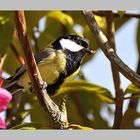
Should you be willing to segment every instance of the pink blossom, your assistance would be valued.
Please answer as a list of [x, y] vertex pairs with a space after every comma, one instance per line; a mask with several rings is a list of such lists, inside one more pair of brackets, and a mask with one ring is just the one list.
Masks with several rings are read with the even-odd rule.
[[0, 117], [0, 127], [1, 129], [5, 129], [6, 128], [6, 124], [4, 120]]
[[[0, 88], [0, 112], [1, 112], [7, 109], [8, 104], [11, 100], [12, 99], [12, 95], [5, 89], [1, 87]], [[6, 125], [4, 120], [0, 117], [0, 128], [6, 128]]]
[[7, 106], [10, 101], [11, 101], [12, 97], [12, 95], [5, 89], [0, 87], [0, 112], [1, 112], [7, 109]]

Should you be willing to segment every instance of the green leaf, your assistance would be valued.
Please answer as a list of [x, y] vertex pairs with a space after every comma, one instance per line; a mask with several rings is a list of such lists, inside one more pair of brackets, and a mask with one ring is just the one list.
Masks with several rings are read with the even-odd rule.
[[6, 52], [7, 48], [10, 44], [12, 42], [14, 30], [14, 25], [13, 18], [12, 18], [10, 14], [10, 17], [8, 12], [3, 13], [5, 12], [1, 13], [0, 11], [0, 54], [2, 55]]
[[23, 127], [18, 130], [36, 130], [36, 128], [32, 127]]
[[56, 95], [54, 95], [54, 97], [62, 94], [71, 93], [75, 93], [73, 94], [79, 93], [83, 93], [88, 94], [86, 93], [95, 94], [103, 101], [109, 103], [114, 103], [114, 101], [111, 95], [110, 91], [102, 87], [91, 83], [83, 80], [74, 80], [70, 82], [69, 82], [62, 86]]
[[121, 128], [124, 129], [131, 128], [133, 124], [134, 120], [140, 117], [140, 112], [139, 114], [136, 110], [132, 109], [128, 109], [125, 113], [122, 119], [122, 121]]
[[48, 12], [47, 15], [49, 17], [54, 19], [58, 21], [64, 25], [70, 24], [68, 25], [73, 25], [73, 23], [74, 23], [72, 18], [70, 17], [72, 16], [68, 16], [70, 15], [63, 13], [65, 12], [59, 11], [50, 11], [52, 12]]
[[[66, 102], [67, 107], [68, 117], [69, 122], [72, 123], [78, 124], [82, 126], [95, 127], [93, 128], [98, 129], [100, 128], [105, 129], [109, 128], [107, 121], [100, 115], [101, 108], [105, 105], [95, 94], [86, 94], [79, 93], [75, 94], [71, 94], [66, 98], [67, 100], [67, 104]], [[90, 119], [87, 116], [90, 114], [92, 116], [94, 117]], [[72, 107], [72, 112], [71, 110]], [[106, 105], [107, 107], [107, 104]]]
[[[62, 99], [62, 98], [65, 94], [69, 94], [66, 99], [67, 99], [67, 105], [68, 119], [70, 123], [81, 124], [79, 125], [84, 126], [95, 127], [93, 128], [98, 129], [100, 128], [105, 129], [109, 128], [107, 121], [101, 116], [100, 112], [102, 107], [104, 106], [108, 106], [108, 104], [104, 103], [106, 101], [102, 100], [101, 101], [101, 97], [97, 95], [103, 94], [104, 97], [104, 87], [103, 89], [99, 86], [96, 85], [96, 88], [100, 87], [102, 90], [98, 90], [100, 91], [100, 94], [97, 94], [95, 89], [95, 92], [85, 92], [88, 90], [86, 89], [83, 90], [83, 88], [87, 87], [91, 89], [93, 87], [94, 89], [94, 84], [87, 82], [83, 80], [75, 80], [77, 81], [72, 81], [63, 86], [68, 88], [68, 91], [65, 87], [66, 90], [64, 91], [63, 92], [63, 87], [61, 87], [57, 94], [53, 96], [54, 101], [58, 100]], [[91, 117], [93, 114], [93, 117], [94, 118], [90, 119], [87, 117], [90, 113]], [[74, 88], [75, 90], [70, 90]], [[72, 108], [72, 111], [69, 110]], [[109, 94], [109, 98], [111, 93]], [[67, 91], [67, 93], [64, 92]], [[107, 98], [109, 99], [108, 96]], [[62, 90], [62, 94], [61, 92]], [[111, 101], [112, 103], [112, 100]]]
[[75, 124], [72, 124], [68, 127], [74, 129], [89, 130], [95, 130], [92, 128], [83, 126]]
[[136, 94], [140, 94], [140, 88], [139, 88], [135, 85], [133, 84], [130, 84], [127, 88], [126, 87], [125, 94], [129, 93]]

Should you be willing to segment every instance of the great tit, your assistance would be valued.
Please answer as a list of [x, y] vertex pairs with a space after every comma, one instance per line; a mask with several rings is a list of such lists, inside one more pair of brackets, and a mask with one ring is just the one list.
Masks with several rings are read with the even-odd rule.
[[[77, 35], [66, 35], [61, 37], [60, 37], [52, 43], [48, 45], [45, 49], [36, 54], [35, 57], [37, 64], [43, 80], [47, 83], [47, 85], [46, 89], [49, 95], [54, 95], [65, 81], [69, 81], [75, 77], [79, 72], [81, 67], [81, 63], [85, 54], [91, 54], [92, 52], [88, 47], [88, 43], [81, 37]], [[9, 85], [6, 89], [13, 89], [13, 87], [19, 88], [22, 89], [31, 89], [31, 82], [27, 72], [26, 66], [22, 65], [19, 69], [17, 69], [15, 74], [9, 78], [8, 77]]]

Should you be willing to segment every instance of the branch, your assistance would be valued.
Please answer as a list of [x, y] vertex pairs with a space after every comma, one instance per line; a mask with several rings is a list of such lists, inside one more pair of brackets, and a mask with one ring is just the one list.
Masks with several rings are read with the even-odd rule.
[[96, 21], [92, 12], [93, 11], [86, 12], [88, 11], [84, 11], [83, 13], [86, 20], [90, 28], [93, 33], [96, 40], [100, 46], [102, 50], [106, 56], [118, 71], [120, 72], [128, 79], [133, 83], [139, 87], [140, 87], [140, 76], [126, 65], [119, 57], [115, 52], [115, 51], [110, 45], [106, 37], [103, 33], [98, 26], [97, 22]]
[[[41, 87], [45, 84], [44, 83], [39, 72], [34, 56], [32, 52], [32, 50], [27, 33], [26, 23], [24, 13], [24, 11], [16, 11], [15, 14], [16, 27], [20, 43], [24, 53], [25, 63], [27, 67], [27, 70], [29, 74], [30, 78], [32, 82], [32, 85], [38, 99], [40, 104], [44, 109], [46, 112], [50, 112], [49, 113], [54, 120], [57, 127], [58, 128], [63, 128], [67, 127], [68, 123], [66, 118], [64, 117], [60, 111], [59, 107], [53, 102], [47, 93], [46, 89], [45, 89]], [[66, 124], [65, 125], [65, 126], [62, 125]]]
[[5, 54], [2, 58], [0, 55], [0, 68], [1, 70], [3, 66], [7, 55]]
[[[122, 115], [123, 111], [122, 113], [123, 105], [123, 89], [121, 87], [121, 83], [119, 73], [115, 68], [113, 64], [112, 66], [112, 62], [111, 64], [112, 72], [114, 84], [115, 90], [116, 101], [115, 114], [113, 128], [118, 129], [119, 129], [121, 125], [122, 116], [123, 114]], [[114, 37], [115, 32], [115, 28], [114, 24], [112, 11], [107, 11], [106, 14], [107, 30], [107, 32], [108, 40], [110, 44], [114, 50], [115, 54], [116, 53], [115, 40], [115, 35]]]
[[[122, 16], [125, 18], [140, 18], [140, 14], [126, 13]], [[105, 12], [103, 11], [93, 11], [94, 14], [102, 17], [105, 17]], [[114, 13], [113, 11], [112, 15], [113, 13], [113, 17], [117, 18], [121, 18], [119, 13]]]
[[21, 65], [25, 64], [24, 63], [24, 60], [23, 59], [17, 50], [15, 46], [11, 43], [10, 46], [13, 52]]

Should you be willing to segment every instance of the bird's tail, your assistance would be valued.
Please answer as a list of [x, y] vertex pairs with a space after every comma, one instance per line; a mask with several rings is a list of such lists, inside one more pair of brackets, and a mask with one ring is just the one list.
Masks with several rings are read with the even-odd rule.
[[6, 86], [4, 88], [8, 90], [10, 93], [14, 94], [22, 90], [23, 90], [23, 88], [17, 85], [17, 81], [15, 81], [8, 83], [8, 80], [5, 81], [9, 84], [6, 84]]
[[4, 77], [1, 73], [0, 76], [1, 81], [4, 81], [2, 83], [2, 87], [3, 87], [9, 91], [11, 94], [12, 92], [12, 94], [17, 92], [18, 91], [23, 89], [24, 88], [17, 85], [17, 80], [13, 81], [12, 80], [13, 77], [12, 76], [8, 78]]

